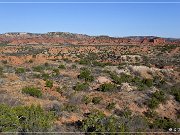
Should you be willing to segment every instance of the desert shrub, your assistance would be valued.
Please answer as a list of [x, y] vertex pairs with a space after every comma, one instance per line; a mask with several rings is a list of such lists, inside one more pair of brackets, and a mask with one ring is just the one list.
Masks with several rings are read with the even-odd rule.
[[180, 102], [180, 88], [172, 87], [171, 90], [171, 92], [174, 96], [175, 97], [176, 101]]
[[77, 106], [75, 105], [69, 104], [65, 104], [63, 108], [63, 111], [72, 112], [74, 112], [78, 110]]
[[92, 62], [93, 66], [105, 67], [106, 65], [106, 64], [101, 62], [95, 61]]
[[41, 90], [37, 89], [39, 88], [31, 87], [26, 87], [22, 89], [22, 93], [27, 94], [34, 97], [38, 97], [38, 98], [42, 97], [42, 93]]
[[41, 76], [43, 80], [46, 80], [50, 78], [49, 74], [45, 73], [44, 72]]
[[32, 63], [33, 63], [33, 60], [31, 59], [27, 62]]
[[169, 128], [174, 128], [172, 129], [176, 128], [176, 129], [180, 127], [180, 123], [178, 123], [168, 118], [158, 118], [154, 120], [153, 123], [150, 124], [151, 128], [156, 129], [163, 129], [167, 131], [168, 131]]
[[84, 65], [88, 65], [90, 62], [86, 59], [80, 59], [79, 62], [79, 64]]
[[76, 69], [78, 67], [74, 64], [70, 67], [72, 67], [72, 69]]
[[87, 104], [91, 103], [91, 98], [85, 95], [84, 97], [83, 95], [82, 102], [84, 102], [87, 106]]
[[127, 131], [127, 128], [124, 122], [121, 123], [119, 119], [113, 116], [107, 117], [101, 112], [99, 111], [94, 111], [92, 112], [85, 118], [80, 122], [82, 122], [82, 126], [81, 126], [83, 131], [89, 133], [87, 132], [91, 132], [91, 134], [97, 134], [97, 132], [123, 132]]
[[90, 70], [86, 69], [81, 69], [80, 74], [78, 76], [79, 79], [83, 79], [87, 82], [90, 82], [94, 81], [94, 78], [91, 74]]
[[151, 118], [156, 118], [158, 115], [156, 111], [149, 109], [144, 113], [146, 117]]
[[46, 84], [45, 82], [46, 87], [52, 88], [53, 86], [53, 81], [49, 80], [46, 80]]
[[49, 131], [50, 128], [55, 118], [55, 116], [50, 112], [46, 112], [39, 106], [35, 106], [33, 105], [29, 106], [25, 106], [11, 107], [4, 104], [0, 104], [0, 132], [45, 132]]
[[152, 97], [156, 98], [157, 100], [161, 102], [165, 102], [167, 98], [164, 92], [162, 91], [155, 91], [157, 92], [153, 93]]
[[53, 69], [53, 72], [56, 74], [54, 75], [59, 75], [60, 74], [59, 69]]
[[103, 85], [102, 83], [98, 89], [100, 91], [104, 92], [113, 91], [117, 89], [117, 86], [115, 84], [109, 83], [104, 83]]
[[66, 69], [65, 65], [63, 64], [61, 64], [57, 67], [60, 69]]
[[107, 111], [108, 110], [111, 110], [115, 108], [116, 103], [112, 102], [110, 103], [106, 106]]
[[144, 79], [143, 78], [142, 83], [149, 87], [153, 86], [153, 80], [151, 79]]
[[130, 75], [122, 74], [121, 73], [120, 77], [118, 76], [114, 73], [110, 73], [111, 80], [112, 78], [113, 80], [116, 84], [120, 84], [124, 82], [129, 82], [127, 83], [131, 82], [132, 78]]
[[8, 63], [7, 60], [1, 60], [1, 61], [3, 64], [7, 64]]
[[33, 71], [38, 72], [42, 72], [44, 69], [44, 67], [40, 65], [38, 66], [32, 67], [33, 69]]
[[19, 120], [17, 116], [15, 111], [11, 109], [12, 108], [4, 104], [0, 104], [0, 132], [6, 132], [10, 131], [12, 132], [16, 132], [18, 131], [18, 127], [20, 126]]
[[3, 74], [3, 69], [4, 68], [0, 67], [0, 76], [4, 75]]
[[44, 66], [47, 67], [49, 66], [49, 63], [45, 62], [47, 63], [44, 63]]
[[17, 68], [15, 72], [16, 74], [25, 73], [25, 69], [20, 67], [21, 68]]
[[103, 97], [93, 97], [92, 99], [92, 103], [95, 104], [99, 104], [101, 102], [102, 98]]
[[130, 118], [132, 114], [132, 111], [127, 107], [121, 110], [118, 109], [113, 112], [118, 116], [128, 118]]
[[76, 91], [78, 91], [87, 90], [89, 86], [87, 83], [80, 83], [78, 82], [74, 87], [73, 89]]
[[148, 102], [148, 104], [149, 108], [154, 109], [158, 107], [160, 103], [159, 100], [153, 97], [154, 98], [151, 98]]

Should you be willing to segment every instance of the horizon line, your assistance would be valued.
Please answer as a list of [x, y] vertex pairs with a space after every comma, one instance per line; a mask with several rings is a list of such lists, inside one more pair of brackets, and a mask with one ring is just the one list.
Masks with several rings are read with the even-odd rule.
[[117, 38], [121, 38], [136, 37], [150, 37], [165, 38], [180, 39], [180, 37], [163, 36], [153, 35], [145, 35], [147, 34], [143, 35], [139, 34], [141, 35], [135, 35], [131, 34], [133, 35], [121, 36], [116, 35], [118, 36], [113, 35], [115, 36], [107, 34], [92, 34], [82, 33], [74, 32], [60, 31], [49, 31], [47, 32], [5, 32], [1, 33], [0, 31], [0, 35], [2, 35], [14, 33], [19, 33], [34, 34], [41, 34], [56, 33], [65, 33], [74, 34], [85, 35], [94, 37], [105, 36]]

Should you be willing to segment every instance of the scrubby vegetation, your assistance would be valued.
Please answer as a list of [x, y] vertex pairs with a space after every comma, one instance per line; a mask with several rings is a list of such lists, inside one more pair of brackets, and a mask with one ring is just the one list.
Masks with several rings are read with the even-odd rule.
[[24, 106], [12, 107], [2, 104], [0, 104], [0, 131], [3, 132], [24, 132], [22, 133], [29, 132], [46, 132], [50, 131], [52, 125], [55, 118], [54, 114], [51, 112], [46, 112], [39, 106], [34, 106], [34, 105], [27, 107], [29, 106]]
[[26, 87], [22, 89], [22, 93], [27, 94], [31, 96], [39, 98], [42, 97], [42, 93], [41, 90], [37, 89], [39, 88], [31, 87]]
[[55, 132], [75, 132], [85, 134], [99, 134], [95, 132], [167, 132], [171, 127], [173, 133], [175, 128], [179, 128], [180, 114], [179, 102], [180, 82], [179, 57], [180, 51], [179, 46], [174, 47], [168, 46], [148, 46], [125, 45], [113, 46], [109, 45], [97, 46], [85, 46], [60, 45], [39, 45], [1, 46], [0, 51], [0, 132], [20, 132], [19, 134], [27, 134], [22, 132], [28, 132], [35, 131], [46, 132], [50, 131]]

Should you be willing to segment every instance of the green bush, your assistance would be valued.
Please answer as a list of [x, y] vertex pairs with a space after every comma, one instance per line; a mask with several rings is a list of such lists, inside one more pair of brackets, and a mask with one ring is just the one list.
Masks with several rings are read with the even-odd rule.
[[143, 78], [142, 83], [149, 87], [153, 86], [153, 80], [151, 79], [144, 79]]
[[157, 108], [159, 104], [166, 101], [167, 99], [167, 98], [164, 92], [162, 91], [156, 91], [156, 92], [152, 94], [152, 98], [148, 101], [148, 106], [152, 109], [153, 109]]
[[38, 72], [42, 72], [44, 69], [44, 67], [40, 65], [38, 66], [32, 67], [33, 69], [33, 71]]
[[116, 84], [120, 84], [125, 82], [129, 82], [128, 83], [132, 81], [133, 78], [129, 75], [123, 74], [120, 75], [120, 77], [118, 76], [114, 73], [110, 73], [111, 80], [112, 78], [113, 80]]
[[99, 104], [101, 102], [102, 98], [103, 97], [93, 97], [92, 99], [92, 103], [95, 104]]
[[44, 79], [42, 80], [46, 80], [50, 78], [49, 74], [45, 73], [44, 73], [40, 76]]
[[15, 72], [15, 73], [20, 74], [21, 73], [25, 73], [25, 69], [23, 68], [17, 68]]
[[63, 108], [64, 111], [70, 112], [74, 112], [78, 110], [77, 106], [70, 104], [65, 104]]
[[53, 81], [49, 80], [46, 80], [46, 84], [45, 82], [46, 86], [47, 87], [52, 88], [53, 86]]
[[173, 87], [171, 90], [171, 92], [175, 97], [176, 101], [180, 102], [180, 88]]
[[163, 118], [159, 118], [155, 119], [151, 125], [152, 128], [157, 129], [163, 129], [167, 131], [168, 131], [169, 128], [173, 128], [172, 129], [176, 128], [176, 129], [180, 127], [180, 123], [178, 123], [170, 119], [166, 118], [167, 119]]
[[111, 110], [115, 108], [116, 103], [112, 102], [110, 103], [106, 106], [107, 111], [108, 110]]
[[37, 89], [39, 88], [31, 87], [26, 87], [22, 89], [22, 93], [27, 94], [34, 97], [38, 97], [38, 98], [42, 97], [42, 93], [41, 90]]
[[148, 102], [148, 104], [149, 108], [154, 109], [158, 107], [160, 103], [159, 100], [153, 97], [154, 98], [151, 98]]
[[95, 134], [99, 134], [96, 132], [124, 132], [128, 131], [126, 126], [125, 123], [121, 122], [120, 121], [119, 119], [113, 116], [107, 117], [101, 112], [99, 111], [94, 110], [96, 111], [91, 112], [88, 116], [81, 121], [82, 122], [82, 126], [81, 126], [83, 131], [88, 133], [88, 132], [92, 134], [94, 133]]
[[83, 102], [87, 105], [87, 104], [91, 103], [91, 98], [90, 98], [87, 96], [83, 96], [82, 101]]
[[80, 72], [80, 74], [78, 76], [79, 79], [84, 79], [87, 83], [89, 81], [90, 82], [94, 81], [94, 78], [91, 74], [90, 70], [86, 69], [82, 69]]
[[60, 69], [66, 69], [65, 65], [61, 64], [57, 67]]
[[91, 64], [89, 63], [91, 62], [86, 59], [80, 59], [79, 64], [84, 65], [86, 65]]
[[113, 91], [117, 89], [117, 86], [115, 84], [109, 83], [105, 83], [101, 85], [100, 86], [98, 89], [100, 91], [104, 92]]
[[50, 131], [50, 129], [55, 118], [54, 114], [50, 112], [46, 112], [39, 106], [35, 106], [33, 105], [29, 106], [25, 106], [11, 107], [6, 105], [0, 104], [0, 132], [46, 132]]
[[79, 82], [74, 86], [74, 90], [77, 91], [87, 90], [89, 86], [87, 83], [79, 83]]

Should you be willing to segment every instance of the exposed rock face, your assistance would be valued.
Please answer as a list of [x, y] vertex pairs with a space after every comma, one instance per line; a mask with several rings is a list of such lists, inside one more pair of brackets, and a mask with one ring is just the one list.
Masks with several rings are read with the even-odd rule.
[[34, 44], [32, 45], [41, 44], [47, 45], [50, 44], [59, 44], [70, 45], [68, 44], [75, 45], [121, 45], [125, 44], [140, 45], [147, 44], [154, 45], [172, 44], [176, 44], [180, 43], [180, 41], [179, 40], [167, 41], [165, 39], [156, 37], [133, 37], [118, 38], [106, 36], [90, 36], [82, 34], [76, 34], [64, 32], [49, 32], [45, 34], [27, 33], [10, 33], [0, 34], [0, 43], [7, 43], [11, 45], [23, 45]]

